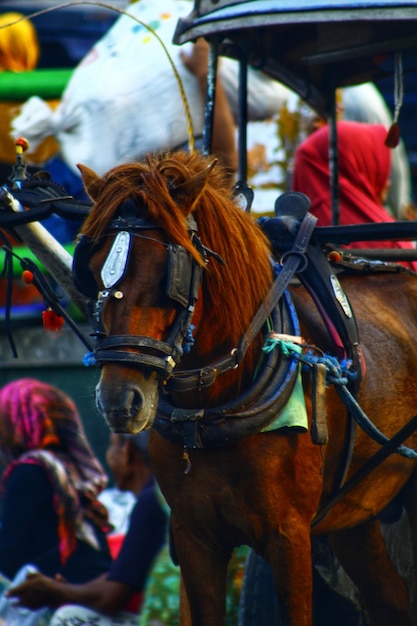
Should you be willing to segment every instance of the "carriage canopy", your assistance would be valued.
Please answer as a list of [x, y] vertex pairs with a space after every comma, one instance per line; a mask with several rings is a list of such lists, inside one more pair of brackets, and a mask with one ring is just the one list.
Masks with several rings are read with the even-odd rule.
[[362, 83], [371, 80], [375, 82], [393, 74], [395, 66], [395, 53], [401, 52], [403, 72], [417, 69], [417, 0], [410, 0], [406, 2], [387, 0], [368, 1], [360, 0], [248, 0], [244, 2], [221, 0], [196, 0], [193, 10], [189, 16], [178, 21], [174, 41], [180, 44], [201, 36], [220, 39], [221, 53], [234, 58], [240, 58], [244, 50], [250, 65], [261, 69], [293, 90], [321, 114], [326, 114], [335, 88]]

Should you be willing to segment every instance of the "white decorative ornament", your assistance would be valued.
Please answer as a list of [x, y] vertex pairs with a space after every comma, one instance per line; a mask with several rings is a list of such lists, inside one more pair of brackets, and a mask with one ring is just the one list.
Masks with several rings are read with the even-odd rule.
[[113, 287], [124, 275], [128, 259], [128, 256], [130, 248], [130, 242], [131, 236], [129, 232], [125, 231], [121, 231], [116, 236], [112, 246], [101, 271], [101, 278], [106, 289]]
[[352, 311], [345, 293], [344, 292], [342, 287], [336, 276], [332, 274], [330, 278], [334, 294], [337, 300], [341, 306], [346, 317], [351, 318], [352, 316]]

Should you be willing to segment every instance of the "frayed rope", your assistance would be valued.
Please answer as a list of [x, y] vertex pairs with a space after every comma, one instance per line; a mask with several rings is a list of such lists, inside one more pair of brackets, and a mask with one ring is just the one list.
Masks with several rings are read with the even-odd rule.
[[[337, 384], [346, 385], [357, 377], [357, 372], [351, 370], [352, 365], [352, 361], [348, 359], [342, 359], [340, 362], [336, 357], [329, 354], [319, 355], [310, 350], [303, 354], [301, 351], [301, 345], [295, 341], [285, 340], [273, 334], [267, 338], [263, 347], [263, 351], [269, 352], [279, 346], [283, 355], [289, 357], [293, 356], [309, 367], [322, 362], [326, 367], [326, 384]], [[294, 339], [299, 340], [296, 336]]]

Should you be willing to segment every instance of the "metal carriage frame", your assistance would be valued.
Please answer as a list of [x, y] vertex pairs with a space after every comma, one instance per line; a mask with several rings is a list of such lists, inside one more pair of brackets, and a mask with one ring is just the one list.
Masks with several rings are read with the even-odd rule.
[[339, 224], [336, 113], [336, 88], [391, 78], [394, 90], [394, 76], [400, 54], [402, 71], [406, 73], [417, 70], [417, 39], [415, 35], [417, 16], [417, 1], [380, 0], [364, 2], [360, 0], [250, 0], [243, 1], [223, 0], [196, 0], [191, 15], [179, 20], [174, 37], [175, 43], [182, 44], [203, 36], [211, 43], [210, 68], [206, 104], [206, 120], [204, 132], [204, 150], [209, 154], [212, 134], [216, 71], [218, 54], [239, 60], [240, 69], [239, 100], [239, 180], [246, 180], [247, 72], [248, 66], [261, 70], [295, 92], [322, 117], [328, 118], [331, 131], [330, 157], [332, 177], [333, 223]]

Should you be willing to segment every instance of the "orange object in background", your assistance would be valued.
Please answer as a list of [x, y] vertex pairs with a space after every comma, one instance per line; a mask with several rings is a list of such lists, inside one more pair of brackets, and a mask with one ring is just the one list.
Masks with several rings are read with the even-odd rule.
[[[14, 277], [12, 291], [12, 306], [25, 306], [33, 304], [43, 304], [43, 298], [42, 296], [34, 285], [27, 284], [21, 279]], [[0, 307], [4, 307], [6, 303], [7, 285], [7, 278], [0, 278]]]
[[[23, 19], [23, 14], [15, 12], [7, 12], [0, 15], [0, 72], [26, 72], [35, 70], [38, 64], [40, 56], [40, 50], [38, 38], [35, 27], [29, 19]], [[0, 102], [0, 163], [13, 165], [15, 161], [15, 142], [10, 136], [11, 122], [18, 112], [21, 102]], [[57, 152], [59, 144], [52, 138], [46, 138], [30, 156], [30, 163], [35, 164], [43, 164]], [[50, 106], [57, 106], [58, 102], [53, 101]]]

